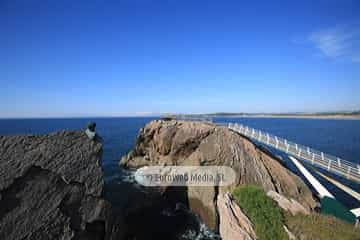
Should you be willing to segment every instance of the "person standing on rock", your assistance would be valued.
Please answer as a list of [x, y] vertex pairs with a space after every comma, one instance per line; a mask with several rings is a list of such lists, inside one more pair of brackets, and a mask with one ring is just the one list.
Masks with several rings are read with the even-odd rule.
[[87, 126], [87, 130], [86, 128], [85, 132], [89, 139], [94, 140], [97, 134], [96, 133], [96, 129], [95, 131], [96, 125], [96, 123], [94, 122], [89, 122]]

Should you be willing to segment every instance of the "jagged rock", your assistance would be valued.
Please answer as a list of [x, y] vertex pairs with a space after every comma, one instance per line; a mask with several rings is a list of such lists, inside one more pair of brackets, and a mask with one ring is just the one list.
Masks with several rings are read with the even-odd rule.
[[80, 131], [62, 131], [46, 135], [6, 136], [0, 136], [0, 155], [1, 159], [0, 166], [0, 190], [5, 188], [12, 184], [15, 178], [22, 176], [27, 169], [33, 165], [58, 173], [66, 182], [74, 181], [84, 183], [86, 188], [86, 193], [96, 196], [100, 196], [104, 185], [103, 175], [101, 167], [102, 155], [102, 143], [88, 139], [84, 132]]
[[83, 131], [63, 131], [47, 135], [6, 136], [0, 136], [0, 239], [109, 239], [111, 228], [111, 205], [101, 197], [104, 183], [101, 166], [102, 146], [101, 142], [89, 140]]
[[222, 240], [256, 240], [256, 235], [253, 226], [251, 222], [232, 198], [230, 194], [227, 193], [223, 194], [223, 193], [218, 195], [217, 200], [217, 209], [219, 214], [220, 222], [219, 230]]
[[[233, 187], [238, 185], [247, 184], [254, 184], [262, 187], [267, 192], [271, 190], [279, 193], [285, 196], [295, 199], [304, 205], [308, 209], [313, 209], [316, 205], [311, 192], [298, 176], [295, 175], [285, 168], [275, 156], [256, 145], [247, 138], [224, 127], [220, 127], [210, 123], [172, 120], [170, 121], [155, 120], [148, 124], [140, 131], [135, 148], [127, 155], [123, 157], [120, 163], [126, 168], [137, 168], [148, 165], [207, 165], [228, 166], [233, 168], [237, 174], [236, 182]], [[212, 229], [216, 229], [218, 225], [218, 215], [215, 207], [216, 205], [217, 194], [228, 191], [228, 188], [206, 187], [189, 187], [187, 192], [190, 208], [200, 215], [203, 221]]]
[[275, 201], [277, 202], [278, 206], [286, 211], [288, 211], [293, 215], [300, 213], [306, 215], [310, 214], [310, 211], [303, 206], [297, 201], [296, 200], [291, 198], [289, 199], [276, 192], [271, 190], [266, 194]]

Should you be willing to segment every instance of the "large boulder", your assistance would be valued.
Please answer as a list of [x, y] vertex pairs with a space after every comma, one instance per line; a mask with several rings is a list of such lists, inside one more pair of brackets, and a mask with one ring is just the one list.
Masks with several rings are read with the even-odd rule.
[[[245, 184], [252, 184], [260, 186], [267, 192], [274, 191], [287, 197], [292, 198], [298, 201], [306, 208], [310, 210], [316, 206], [316, 202], [313, 198], [311, 192], [298, 176], [294, 174], [281, 164], [281, 161], [274, 156], [269, 152], [256, 145], [247, 138], [226, 128], [211, 123], [173, 120], [168, 121], [160, 120], [156, 120], [149, 123], [140, 131], [135, 148], [127, 155], [122, 158], [121, 163], [125, 168], [138, 168], [143, 166], [164, 165], [177, 165], [182, 166], [187, 165], [204, 166], [209, 165], [224, 166], [228, 166], [234, 169], [237, 175], [236, 180], [232, 187]], [[201, 218], [211, 229], [218, 229], [219, 217], [216, 208], [217, 194], [226, 192], [230, 188], [220, 187], [188, 187], [187, 193], [188, 204]]]
[[101, 166], [102, 152], [102, 142], [90, 140], [83, 131], [64, 131], [46, 135], [0, 136], [0, 239], [109, 239], [111, 232], [111, 205], [101, 197], [104, 185], [103, 174]]

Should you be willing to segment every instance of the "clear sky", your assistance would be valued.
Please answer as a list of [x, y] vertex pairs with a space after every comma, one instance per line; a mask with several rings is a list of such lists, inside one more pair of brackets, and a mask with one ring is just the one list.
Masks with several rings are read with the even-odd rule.
[[360, 109], [360, 1], [355, 0], [291, 1], [256, 1], [166, 0], [118, 0], [114, 1], [98, 0], [41, 0], [0, 0], [0, 117], [48, 117], [140, 115], [169, 112], [183, 113], [226, 112], [281, 112], [351, 110]]

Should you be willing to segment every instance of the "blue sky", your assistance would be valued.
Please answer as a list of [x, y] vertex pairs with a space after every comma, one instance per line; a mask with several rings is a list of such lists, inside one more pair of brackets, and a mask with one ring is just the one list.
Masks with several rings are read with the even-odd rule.
[[349, 110], [360, 109], [360, 2], [355, 0], [293, 1], [236, 1], [170, 0], [132, 0], [102, 1], [80, 0], [74, 1], [0, 0], [0, 117], [54, 117], [143, 115], [168, 112], [184, 113], [217, 112], [221, 111], [236, 112], [281, 112]]

